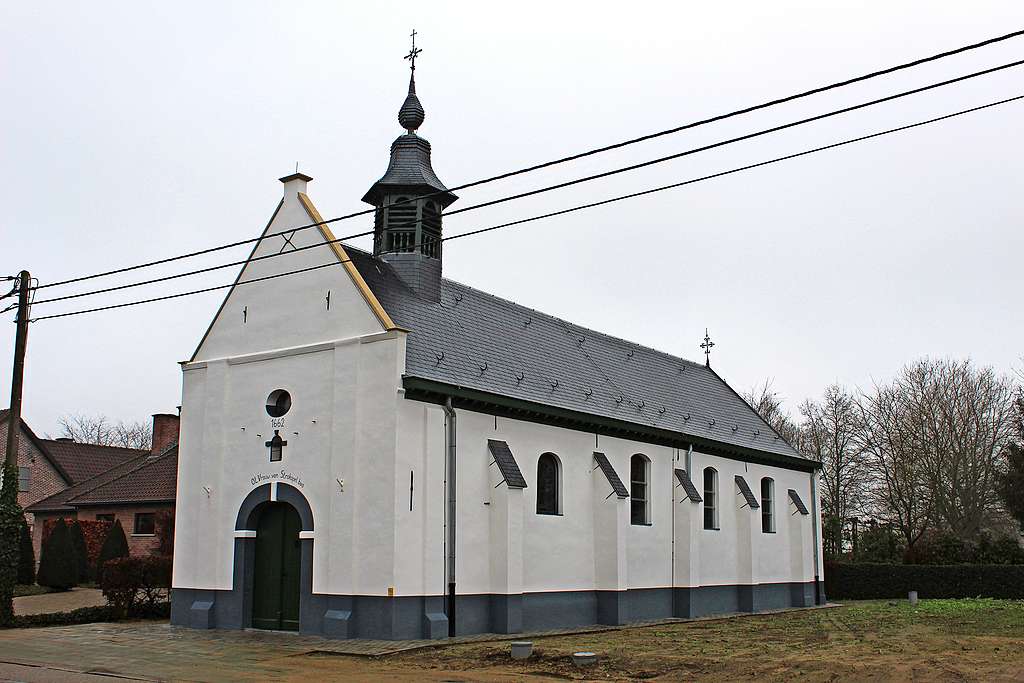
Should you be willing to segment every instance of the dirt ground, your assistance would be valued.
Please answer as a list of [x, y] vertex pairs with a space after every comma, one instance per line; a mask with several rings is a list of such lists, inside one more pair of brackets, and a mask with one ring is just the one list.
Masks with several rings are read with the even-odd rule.
[[[534, 639], [535, 657], [522, 663], [510, 659], [508, 640], [432, 647], [376, 657], [317, 653], [320, 639], [268, 632], [180, 630], [163, 623], [129, 622], [0, 631], [0, 679], [43, 683], [92, 682], [98, 676], [158, 680], [233, 681], [494, 681], [587, 680], [730, 681], [752, 679], [775, 681], [1024, 681], [1024, 601], [970, 600], [935, 600], [912, 607], [904, 601], [853, 602], [842, 607], [669, 624]], [[596, 666], [579, 670], [570, 661], [572, 651], [595, 651], [601, 659]]]
[[[915, 609], [905, 602], [855, 602], [840, 608], [667, 625], [534, 640], [535, 657], [523, 663], [511, 661], [508, 642], [462, 645], [403, 653], [350, 668], [348, 662], [332, 662], [333, 657], [307, 657], [308, 673], [329, 678], [334, 676], [458, 681], [572, 679], [592, 680], [733, 681], [742, 679], [828, 681], [1024, 681], [1024, 601], [968, 600], [922, 601]], [[595, 651], [601, 659], [596, 666], [580, 670], [569, 661], [572, 651]]]

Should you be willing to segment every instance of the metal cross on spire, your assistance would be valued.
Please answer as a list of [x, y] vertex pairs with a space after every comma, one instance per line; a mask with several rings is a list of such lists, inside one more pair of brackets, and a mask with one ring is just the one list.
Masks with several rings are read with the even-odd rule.
[[707, 327], [705, 333], [704, 342], [700, 346], [701, 349], [703, 349], [706, 357], [706, 366], [710, 368], [710, 356], [711, 350], [716, 344], [710, 339]]
[[415, 37], [418, 32], [414, 29], [410, 35], [412, 41], [412, 45], [409, 53], [403, 58], [410, 61], [411, 72], [415, 70], [415, 60], [423, 50], [415, 47]]

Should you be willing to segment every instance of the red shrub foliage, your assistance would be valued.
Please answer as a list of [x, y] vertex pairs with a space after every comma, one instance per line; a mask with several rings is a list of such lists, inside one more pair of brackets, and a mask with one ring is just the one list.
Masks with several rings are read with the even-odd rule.
[[[89, 563], [94, 565], [98, 558], [100, 550], [112, 524], [111, 522], [98, 520], [77, 520], [73, 518], [65, 518], [65, 524], [70, 525], [77, 521], [82, 530], [86, 545]], [[57, 520], [57, 519], [57, 518], [45, 520], [43, 530], [43, 542], [45, 542]]]
[[101, 588], [104, 596], [110, 605], [123, 614], [128, 614], [138, 607], [152, 612], [159, 601], [167, 599], [171, 581], [172, 562], [170, 556], [150, 556], [148, 557], [128, 557], [112, 559], [105, 563], [101, 581]]

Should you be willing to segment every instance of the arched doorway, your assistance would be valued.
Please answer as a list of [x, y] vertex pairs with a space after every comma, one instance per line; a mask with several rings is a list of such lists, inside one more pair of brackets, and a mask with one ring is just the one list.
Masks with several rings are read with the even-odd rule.
[[303, 526], [298, 511], [290, 504], [278, 502], [267, 502], [258, 509], [253, 571], [252, 624], [254, 628], [277, 630], [299, 630], [301, 559], [300, 531]]

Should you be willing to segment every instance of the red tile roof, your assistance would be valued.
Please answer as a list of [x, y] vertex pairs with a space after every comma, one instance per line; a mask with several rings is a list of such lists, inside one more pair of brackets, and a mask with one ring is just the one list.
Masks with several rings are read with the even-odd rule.
[[148, 454], [149, 450], [143, 450], [48, 439], [41, 439], [51, 459], [70, 476], [72, 484], [80, 483], [122, 464]]
[[80, 504], [88, 505], [156, 502], [173, 502], [176, 495], [177, 447], [176, 443], [155, 456], [144, 450], [142, 456], [135, 458], [29, 506], [26, 512], [61, 512], [72, 511]]
[[162, 454], [143, 458], [140, 464], [135, 468], [72, 498], [67, 503], [74, 506], [131, 503], [174, 502], [176, 495], [177, 456], [178, 450], [175, 443]]

